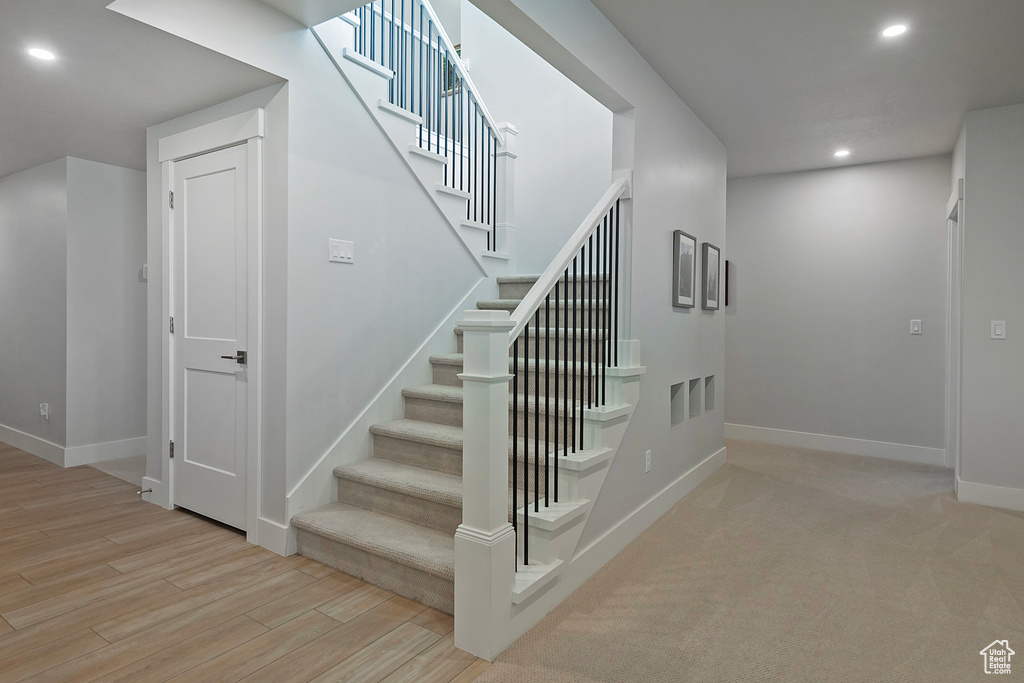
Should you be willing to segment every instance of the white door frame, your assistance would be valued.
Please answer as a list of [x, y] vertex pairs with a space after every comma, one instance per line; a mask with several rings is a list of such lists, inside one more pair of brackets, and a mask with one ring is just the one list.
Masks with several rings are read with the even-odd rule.
[[962, 311], [961, 306], [964, 221], [964, 179], [960, 178], [946, 206], [948, 251], [947, 308], [947, 358], [946, 381], [946, 466], [955, 468], [954, 491], [959, 480], [960, 469], [961, 417], [961, 377]]
[[241, 144], [247, 144], [248, 218], [250, 239], [248, 249], [249, 272], [248, 281], [248, 374], [247, 397], [248, 403], [246, 524], [248, 542], [258, 543], [258, 522], [260, 513], [262, 422], [262, 348], [263, 275], [262, 270], [263, 218], [262, 201], [264, 109], [256, 109], [159, 139], [158, 144], [158, 160], [161, 167], [162, 207], [162, 296], [163, 318], [166, 325], [162, 348], [163, 411], [162, 416], [164, 479], [167, 483], [167, 509], [174, 508], [174, 469], [169, 446], [173, 438], [174, 410], [173, 362], [174, 354], [174, 337], [169, 330], [170, 318], [173, 314], [172, 210], [169, 199], [173, 186], [175, 162], [202, 154]]

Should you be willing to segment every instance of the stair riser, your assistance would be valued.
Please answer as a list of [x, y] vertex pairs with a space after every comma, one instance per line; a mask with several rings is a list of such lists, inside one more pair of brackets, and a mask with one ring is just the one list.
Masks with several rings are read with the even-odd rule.
[[[523, 299], [528, 293], [535, 282], [516, 282], [514, 283], [499, 283], [499, 298], [504, 299]], [[581, 298], [585, 281], [580, 280], [576, 286], [576, 290], [577, 298]], [[569, 298], [572, 298], [573, 279], [570, 276], [569, 283]], [[560, 282], [560, 297], [564, 291], [565, 285], [564, 278]], [[604, 283], [604, 277], [595, 279], [596, 284], [595, 287]]]
[[406, 465], [415, 466], [461, 476], [462, 472], [462, 451], [446, 448], [439, 446], [379, 435], [374, 435], [374, 457], [383, 458]]
[[453, 403], [413, 397], [405, 397], [405, 417], [409, 419], [457, 427], [462, 427], [463, 409], [462, 403]]
[[454, 613], [454, 582], [421, 571], [334, 540], [322, 537], [301, 529], [297, 529], [297, 549], [298, 553], [368, 582], [449, 614]]
[[434, 384], [449, 386], [462, 386], [462, 380], [457, 376], [464, 371], [462, 365], [432, 364], [432, 380]]
[[406, 520], [444, 532], [453, 534], [460, 523], [462, 515], [461, 509], [401, 493], [346, 479], [338, 479], [338, 501], [397, 518]]

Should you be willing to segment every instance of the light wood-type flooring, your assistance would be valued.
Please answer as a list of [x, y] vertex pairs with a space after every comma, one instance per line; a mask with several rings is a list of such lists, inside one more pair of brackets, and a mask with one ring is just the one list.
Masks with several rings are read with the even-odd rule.
[[464, 682], [473, 680], [490, 665], [453, 647], [453, 618], [297, 555], [286, 559], [247, 543], [242, 535], [180, 510], [168, 511], [140, 500], [136, 487], [90, 467], [64, 469], [0, 442], [0, 683], [15, 681], [131, 681], [302, 683], [308, 681]]

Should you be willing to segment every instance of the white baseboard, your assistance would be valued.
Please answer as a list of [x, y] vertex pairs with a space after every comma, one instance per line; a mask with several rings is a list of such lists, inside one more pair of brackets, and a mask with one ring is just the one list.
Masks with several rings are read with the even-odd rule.
[[146, 437], [134, 438], [82, 446], [71, 447], [65, 448], [64, 459], [64, 467], [71, 467], [90, 464], [145, 454], [147, 443]]
[[152, 489], [152, 493], [146, 493], [142, 494], [142, 499], [157, 505], [166, 509], [170, 509], [173, 507], [169, 503], [169, 491], [162, 481], [153, 479], [145, 475], [142, 480], [142, 490]]
[[45, 440], [0, 424], [0, 441], [15, 447], [60, 466], [65, 466], [65, 448]]
[[576, 552], [561, 579], [564, 584], [570, 585], [569, 592], [576, 588], [603, 566], [700, 484], [726, 463], [728, 450], [723, 447], [689, 470], [584, 548]]
[[295, 553], [295, 542], [288, 543], [291, 535], [289, 526], [265, 518], [260, 516], [257, 522], [258, 526], [257, 535], [259, 546], [283, 556], [287, 556]]
[[626, 516], [620, 522], [582, 549], [577, 551], [568, 566], [550, 586], [547, 593], [541, 596], [513, 619], [505, 636], [504, 649], [539, 621], [630, 543], [726, 462], [726, 450], [724, 447], [695, 466]]
[[946, 467], [946, 450], [942, 448], [935, 448], [860, 439], [744, 425], [725, 423], [725, 437], [729, 439], [756, 441], [777, 445], [881, 458]]
[[957, 499], [962, 502], [970, 503], [1019, 511], [1024, 511], [1024, 489], [1019, 489], [993, 485], [970, 482], [962, 480], [958, 477], [956, 481], [956, 489]]

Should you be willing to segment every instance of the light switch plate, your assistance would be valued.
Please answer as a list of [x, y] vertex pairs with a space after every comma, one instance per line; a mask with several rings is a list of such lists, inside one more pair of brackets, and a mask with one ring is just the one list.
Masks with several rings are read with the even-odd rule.
[[334, 239], [329, 239], [329, 261], [340, 263], [354, 263], [354, 242]]
[[922, 335], [922, 320], [911, 320], [911, 335]]
[[1006, 340], [1006, 321], [991, 321], [991, 339], [996, 340]]

